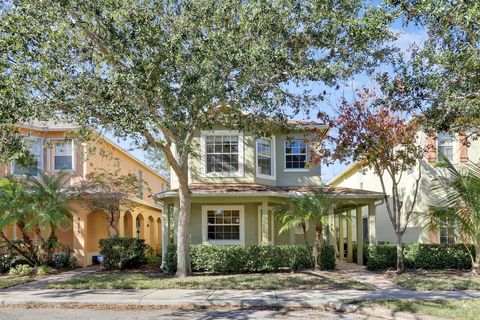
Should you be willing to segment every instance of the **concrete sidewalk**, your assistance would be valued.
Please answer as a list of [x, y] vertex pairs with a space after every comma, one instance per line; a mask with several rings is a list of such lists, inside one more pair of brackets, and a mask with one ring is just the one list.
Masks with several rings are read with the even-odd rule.
[[480, 298], [480, 291], [444, 291], [420, 292], [401, 289], [390, 289], [371, 291], [347, 290], [317, 290], [299, 291], [251, 290], [190, 290], [182, 289], [160, 290], [153, 289], [147, 290], [82, 290], [24, 289], [18, 287], [0, 291], [0, 305], [43, 304], [69, 304], [142, 305], [173, 306], [179, 306], [256, 307], [272, 308], [291, 307], [302, 307], [311, 308], [324, 307], [331, 304], [346, 303], [357, 300], [406, 299], [432, 300], [437, 299], [465, 299]]

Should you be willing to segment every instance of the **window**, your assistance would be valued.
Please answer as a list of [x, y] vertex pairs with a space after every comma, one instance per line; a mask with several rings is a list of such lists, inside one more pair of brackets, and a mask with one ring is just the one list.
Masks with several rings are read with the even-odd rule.
[[292, 140], [288, 141], [285, 141], [285, 169], [295, 171], [301, 171], [308, 170], [305, 167], [307, 160], [307, 146], [303, 140]]
[[445, 132], [441, 132], [439, 133], [438, 134], [438, 142], [437, 140], [438, 145], [437, 148], [438, 152], [437, 155], [439, 161], [440, 153], [443, 153], [450, 162], [454, 163], [454, 152], [453, 147], [455, 139], [453, 134]]
[[257, 177], [269, 179], [275, 179], [275, 147], [274, 138], [270, 139], [260, 139], [256, 141], [256, 167]]
[[68, 141], [59, 142], [55, 144], [54, 151], [54, 170], [73, 170], [73, 141], [67, 140]]
[[13, 164], [12, 169], [12, 173], [15, 175], [25, 175], [38, 176], [39, 171], [43, 166], [43, 139], [38, 138], [29, 139], [30, 148], [29, 146], [29, 152], [33, 159], [34, 163], [32, 167], [28, 167], [18, 164]]
[[224, 177], [235, 176], [243, 176], [243, 134], [236, 131], [211, 131], [202, 133], [202, 162], [204, 165], [205, 171], [205, 175], [210, 176]]
[[244, 210], [243, 206], [222, 206], [218, 207], [214, 206], [202, 206], [203, 216], [203, 227], [202, 238], [205, 243], [230, 244], [243, 244], [244, 240], [244, 220]]
[[440, 227], [440, 243], [445, 244], [454, 244], [455, 242], [455, 227], [454, 223], [447, 218], [442, 224]]

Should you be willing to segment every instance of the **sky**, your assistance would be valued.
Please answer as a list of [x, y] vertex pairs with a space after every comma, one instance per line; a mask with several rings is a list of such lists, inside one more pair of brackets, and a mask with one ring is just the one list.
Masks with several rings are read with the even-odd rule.
[[[365, 87], [370, 88], [375, 88], [375, 82], [373, 78], [363, 74], [354, 77], [344, 82], [344, 83], [337, 91], [332, 88], [320, 88], [317, 90], [322, 90], [326, 89], [327, 93], [327, 98], [323, 103], [312, 110], [311, 114], [315, 115], [319, 111], [326, 112], [333, 116], [335, 112], [335, 107], [342, 96], [348, 99], [352, 99], [356, 89], [360, 89]], [[406, 27], [402, 26], [401, 20], [392, 25], [390, 29], [395, 32], [399, 33], [399, 38], [393, 43], [401, 50], [406, 52], [411, 45], [415, 44], [419, 45], [426, 40], [427, 35], [425, 29], [420, 29], [414, 25], [410, 25]], [[322, 165], [322, 180], [326, 183], [339, 174], [349, 165], [338, 163], [328, 166]], [[108, 136], [126, 150], [141, 160], [145, 161], [145, 156], [143, 151], [139, 149], [132, 149], [132, 143], [128, 140], [119, 140], [111, 136]], [[300, 120], [316, 120], [314, 119], [307, 119], [306, 113], [301, 113], [294, 118]], [[391, 71], [391, 68], [387, 66], [380, 66], [378, 71], [385, 72]]]

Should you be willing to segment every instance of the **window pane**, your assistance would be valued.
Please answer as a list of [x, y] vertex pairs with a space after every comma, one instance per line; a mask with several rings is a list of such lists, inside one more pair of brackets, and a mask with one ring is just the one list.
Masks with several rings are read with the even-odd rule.
[[303, 140], [297, 140], [293, 141], [289, 141], [285, 142], [285, 169], [301, 169], [305, 168], [306, 163], [307, 159], [307, 147]]
[[217, 172], [222, 173], [230, 173], [238, 171], [238, 136], [209, 136], [206, 140], [207, 146], [206, 150], [207, 156], [207, 160], [206, 169], [207, 173]]
[[72, 157], [70, 156], [55, 156], [55, 170], [71, 170], [72, 168]]
[[240, 224], [240, 220], [239, 216], [240, 214], [238, 210], [208, 210], [207, 213], [208, 224], [207, 229], [207, 234], [208, 240], [239, 240]]
[[64, 141], [66, 142], [56, 143], [54, 149], [54, 170], [73, 170], [73, 150], [71, 141]]

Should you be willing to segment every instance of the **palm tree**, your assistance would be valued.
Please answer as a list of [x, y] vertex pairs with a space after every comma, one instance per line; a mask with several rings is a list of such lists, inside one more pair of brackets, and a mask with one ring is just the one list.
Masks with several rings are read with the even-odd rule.
[[324, 226], [328, 223], [329, 215], [332, 202], [328, 196], [328, 192], [322, 191], [314, 193], [303, 194], [299, 196], [292, 197], [290, 201], [274, 208], [273, 213], [279, 216], [282, 226], [279, 231], [280, 234], [286, 231], [300, 226], [303, 230], [305, 244], [308, 248], [309, 246], [306, 227], [307, 222], [313, 224], [315, 227], [315, 241], [312, 254], [314, 262], [315, 269], [320, 269], [319, 257], [322, 255]]
[[472, 261], [472, 272], [478, 275], [480, 263], [480, 164], [469, 163], [458, 169], [441, 153], [441, 162], [436, 165], [447, 169], [448, 175], [435, 179], [433, 184], [432, 189], [437, 199], [435, 205], [435, 209], [431, 211], [428, 223], [431, 228], [437, 228], [447, 221], [458, 227], [459, 236], [466, 239], [475, 246], [476, 257], [469, 251]]

